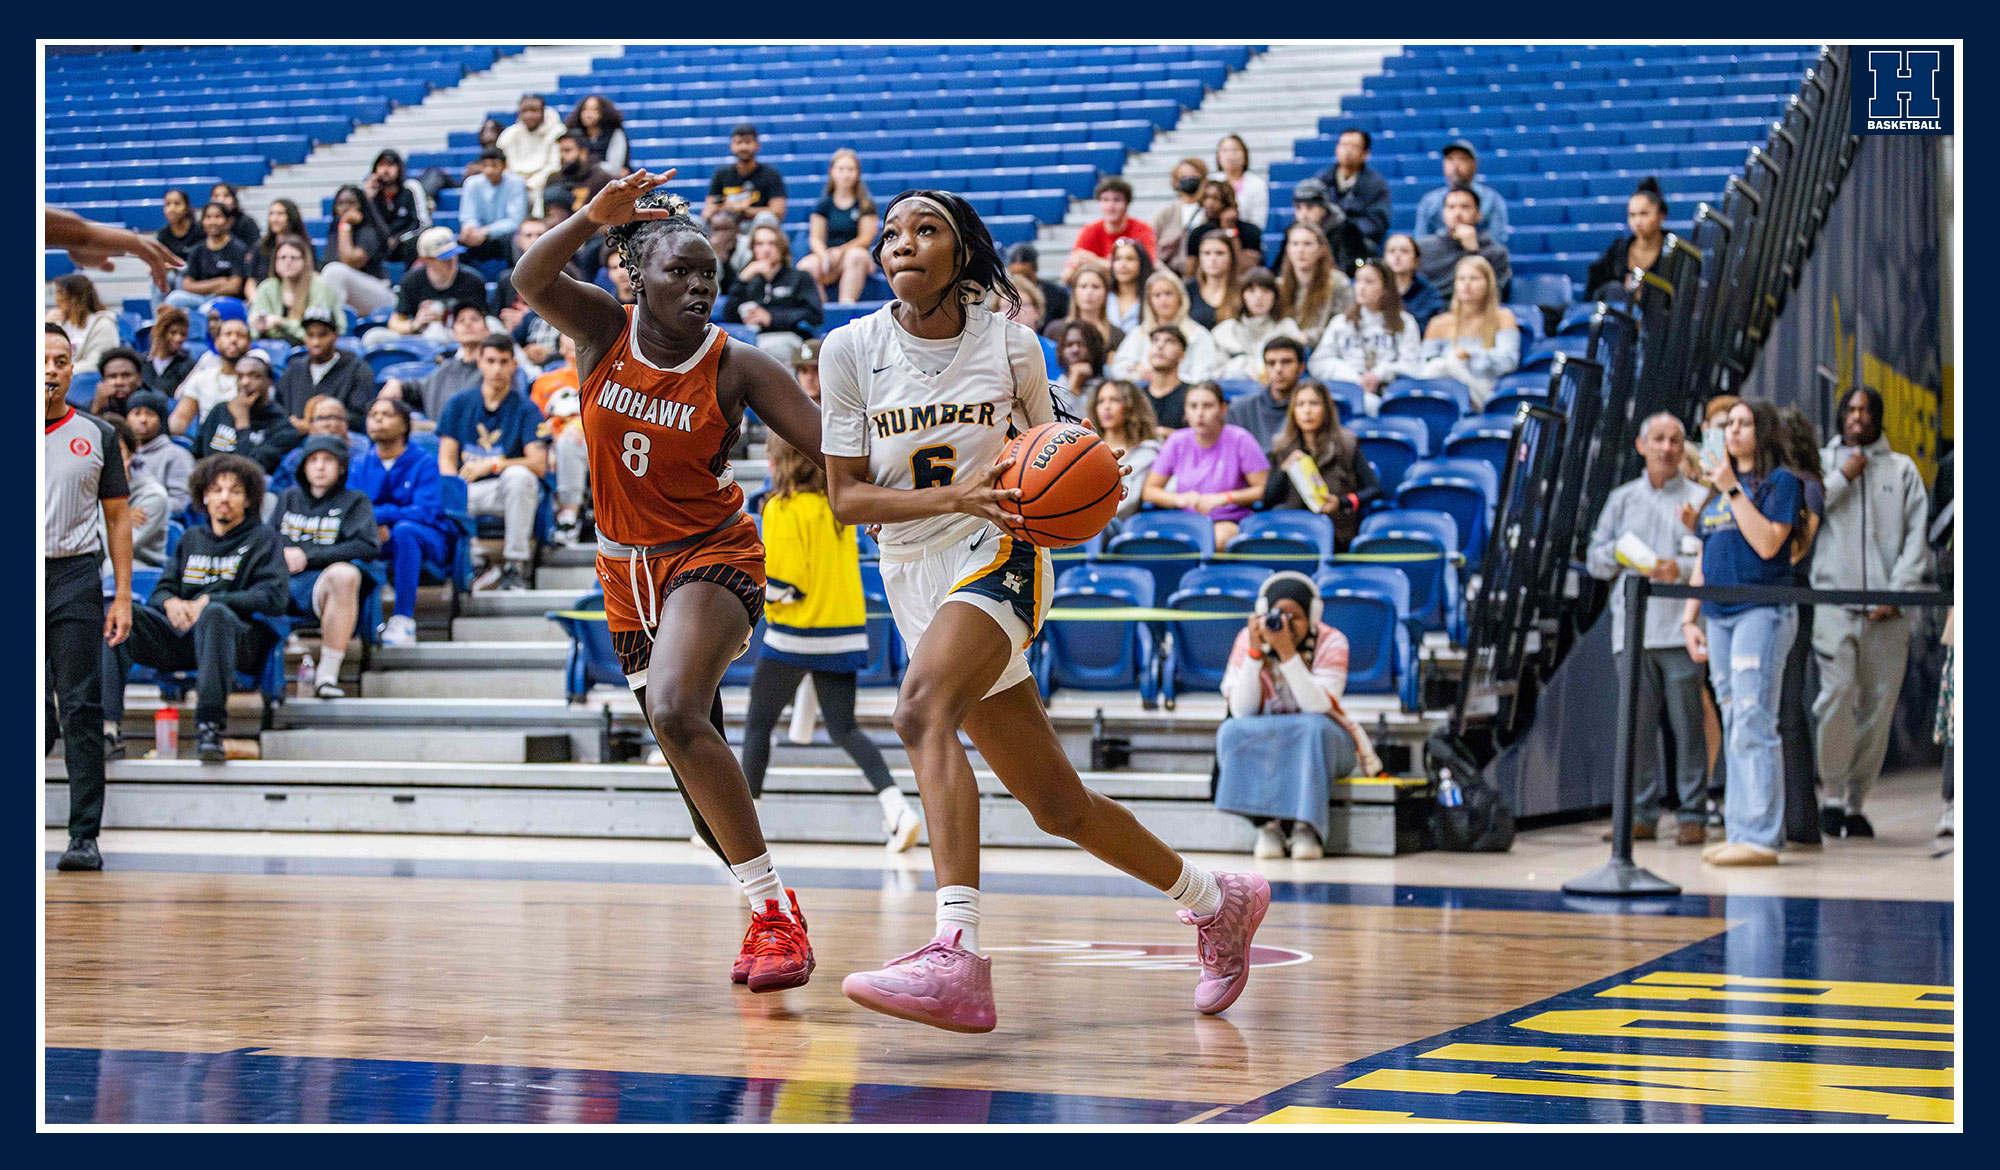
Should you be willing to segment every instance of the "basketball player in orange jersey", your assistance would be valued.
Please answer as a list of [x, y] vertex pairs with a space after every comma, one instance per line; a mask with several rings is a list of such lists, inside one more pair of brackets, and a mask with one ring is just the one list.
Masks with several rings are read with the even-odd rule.
[[[675, 175], [639, 171], [608, 184], [583, 210], [544, 234], [514, 268], [514, 287], [529, 306], [574, 342], [600, 547], [597, 565], [610, 633], [628, 678], [689, 805], [697, 831], [743, 884], [753, 916], [731, 978], [757, 992], [801, 986], [815, 965], [795, 895], [784, 887], [770, 859], [744, 775], [723, 735], [719, 684], [730, 661], [742, 653], [765, 602], [764, 549], [727, 464], [746, 406], [795, 448], [819, 460], [819, 411], [775, 358], [732, 339], [709, 320], [717, 293], [718, 262], [701, 224], [687, 214], [686, 202], [657, 189]], [[622, 256], [638, 302], [628, 309], [603, 289], [563, 275], [562, 268], [599, 226], [609, 226], [609, 245]]]
[[1050, 723], [1022, 653], [1043, 623], [1052, 590], [1048, 553], [1008, 533], [1009, 507], [1021, 493], [996, 487], [1009, 434], [1072, 416], [1047, 381], [1044, 355], [1032, 330], [980, 306], [989, 295], [1016, 298], [989, 232], [967, 201], [944, 191], [906, 191], [889, 203], [873, 253], [897, 298], [875, 313], [835, 329], [819, 353], [830, 505], [841, 524], [881, 525], [881, 565], [887, 601], [911, 654], [893, 719], [913, 765], [928, 822], [938, 901], [935, 938], [921, 949], [842, 982], [848, 998], [879, 1012], [960, 1032], [990, 1032], [996, 1021], [988, 958], [979, 953], [979, 791], [958, 731], [964, 730], [1006, 787], [1044, 828], [1170, 895], [1197, 931], [1202, 972], [1194, 998], [1199, 1011], [1214, 1014], [1234, 1003], [1248, 979], [1250, 942], [1269, 904], [1269, 884], [1256, 874], [1212, 873], [1188, 862], [1141, 825], [1128, 809], [1084, 787]]

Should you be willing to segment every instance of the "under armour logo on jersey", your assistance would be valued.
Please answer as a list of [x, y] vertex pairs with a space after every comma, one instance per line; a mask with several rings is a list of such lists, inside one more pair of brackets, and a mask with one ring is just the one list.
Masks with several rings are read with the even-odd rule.
[[665, 427], [690, 432], [694, 430], [693, 405], [652, 398], [615, 382], [608, 382], [600, 392], [596, 402], [597, 406], [629, 417], [643, 423], [653, 423]]

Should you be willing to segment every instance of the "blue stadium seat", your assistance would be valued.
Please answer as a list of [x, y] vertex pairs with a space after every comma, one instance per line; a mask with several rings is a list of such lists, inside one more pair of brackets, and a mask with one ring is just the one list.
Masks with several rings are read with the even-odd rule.
[[1170, 596], [1179, 586], [1182, 575], [1214, 552], [1214, 524], [1209, 518], [1192, 513], [1170, 510], [1142, 510], [1125, 521], [1119, 533], [1108, 541], [1100, 560], [1128, 564], [1149, 572], [1155, 579], [1154, 597]]
[[1254, 513], [1243, 521], [1238, 534], [1224, 553], [1229, 563], [1252, 565], [1272, 570], [1289, 568], [1309, 574], [1317, 564], [1334, 555], [1335, 535], [1332, 521], [1328, 516], [1301, 510], [1281, 509]]
[[[545, 615], [564, 630], [571, 640], [565, 670], [565, 691], [568, 702], [582, 702], [593, 685], [626, 686], [627, 680], [611, 640], [607, 622], [597, 620], [561, 616], [557, 610]], [[603, 611], [604, 595], [600, 590], [583, 595], [568, 609], [580, 611]]]
[[1588, 335], [1592, 318], [1597, 314], [1599, 302], [1585, 302], [1569, 306], [1563, 313], [1557, 331], [1557, 335]]
[[1342, 565], [1322, 570], [1314, 579], [1325, 605], [1323, 621], [1346, 636], [1349, 649], [1347, 693], [1397, 693], [1405, 710], [1417, 709], [1417, 676], [1407, 578], [1392, 568], [1366, 565]]
[[1385, 566], [1400, 571], [1409, 583], [1410, 614], [1423, 622], [1425, 629], [1444, 630], [1456, 645], [1465, 638], [1465, 616], [1460, 583], [1461, 569], [1449, 559], [1458, 552], [1456, 522], [1446, 513], [1413, 509], [1387, 509], [1364, 517], [1358, 534], [1349, 551], [1353, 554], [1374, 554], [1429, 557], [1438, 559], [1395, 561]]
[[1513, 428], [1512, 419], [1492, 414], [1467, 415], [1453, 426], [1444, 446], [1444, 456], [1480, 459], [1493, 467], [1497, 481], [1504, 480], [1506, 459], [1511, 442]]
[[1410, 468], [1396, 494], [1396, 507], [1442, 511], [1451, 516], [1457, 526], [1459, 545], [1471, 564], [1477, 565], [1484, 550], [1490, 518], [1498, 496], [1498, 479], [1490, 465], [1481, 460], [1446, 458], [1423, 459]]
[[[1048, 622], [1031, 658], [1044, 696], [1061, 687], [1098, 690], [1139, 688], [1143, 705], [1153, 707], [1157, 692], [1155, 645], [1152, 626], [1145, 622], [1115, 621], [1057, 621]], [[1083, 609], [1151, 608], [1155, 601], [1153, 576], [1129, 565], [1083, 565], [1068, 568], [1057, 581], [1051, 601], [1052, 608]]]
[[1353, 420], [1367, 415], [1364, 388], [1356, 383], [1340, 381], [1322, 383], [1334, 403], [1341, 422], [1345, 424]]
[[[1217, 619], [1174, 620], [1167, 622], [1167, 641], [1162, 673], [1162, 688], [1167, 705], [1171, 708], [1180, 689], [1214, 690], [1219, 688], [1231, 648], [1243, 625], [1241, 618], [1234, 622]], [[1246, 616], [1253, 608], [1258, 589], [1270, 574], [1266, 569], [1241, 566], [1202, 566], [1189, 570], [1181, 582], [1181, 588], [1168, 598], [1163, 608], [1196, 612], [1221, 612]]]
[[868, 641], [868, 661], [857, 674], [857, 684], [865, 686], [894, 686], [899, 680], [902, 666], [903, 648], [889, 612], [879, 562], [871, 560], [862, 562], [860, 568], [865, 611], [869, 614], [864, 623]]
[[100, 375], [95, 371], [81, 371], [73, 374], [65, 399], [68, 404], [80, 410], [88, 410], [100, 381]]
[[1399, 379], [1390, 386], [1377, 411], [1380, 417], [1403, 417], [1415, 419], [1423, 424], [1427, 433], [1429, 450], [1439, 450], [1452, 425], [1470, 410], [1470, 396], [1464, 384], [1454, 379]]
[[1392, 497], [1410, 466], [1429, 453], [1429, 430], [1421, 419], [1391, 415], [1377, 418], [1357, 417], [1349, 427], [1357, 436], [1362, 455], [1374, 466], [1384, 494]]

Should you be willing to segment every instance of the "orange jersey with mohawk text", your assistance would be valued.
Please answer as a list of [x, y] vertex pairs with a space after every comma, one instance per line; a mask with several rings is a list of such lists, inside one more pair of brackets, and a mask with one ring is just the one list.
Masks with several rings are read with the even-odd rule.
[[712, 324], [696, 353], [680, 366], [662, 369], [641, 356], [634, 342], [631, 307], [627, 308], [627, 326], [581, 387], [581, 414], [597, 528], [618, 544], [646, 547], [680, 541], [714, 530], [743, 509], [744, 495], [730, 473], [728, 456], [737, 441], [741, 425], [728, 421], [718, 403], [718, 369], [728, 335]]

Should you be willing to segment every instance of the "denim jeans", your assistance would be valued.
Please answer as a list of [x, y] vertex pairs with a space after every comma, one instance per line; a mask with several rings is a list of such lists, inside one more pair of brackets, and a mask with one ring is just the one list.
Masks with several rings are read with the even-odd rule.
[[1762, 606], [1706, 618], [1710, 676], [1722, 719], [1728, 779], [1724, 803], [1727, 841], [1778, 851], [1783, 841], [1784, 801], [1783, 743], [1777, 727], [1785, 661], [1796, 633], [1797, 615], [1793, 606]]

